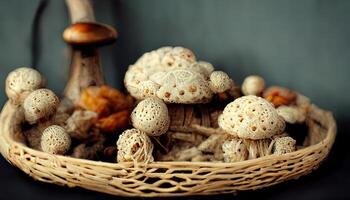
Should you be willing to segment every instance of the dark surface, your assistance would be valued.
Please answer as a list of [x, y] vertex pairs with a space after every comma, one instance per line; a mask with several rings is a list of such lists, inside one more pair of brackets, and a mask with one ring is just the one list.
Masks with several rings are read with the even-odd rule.
[[[248, 74], [261, 74], [269, 85], [277, 84], [297, 90], [308, 96], [318, 105], [334, 112], [338, 122], [338, 134], [335, 145], [328, 160], [315, 172], [296, 181], [292, 181], [269, 188], [252, 192], [243, 192], [234, 198], [245, 199], [350, 199], [350, 157], [348, 148], [350, 119], [350, 95], [348, 91], [350, 70], [350, 0], [312, 0], [304, 1], [282, 0], [179, 0], [175, 1], [165, 0], [106, 0], [94, 1], [97, 19], [102, 22], [113, 25], [118, 29], [120, 36], [115, 45], [102, 49], [103, 66], [108, 84], [122, 89], [122, 79], [127, 66], [135, 61], [143, 52], [167, 45], [180, 45], [193, 49], [199, 59], [211, 62], [219, 69], [226, 70], [239, 84]], [[38, 11], [40, 0], [2, 0], [0, 4], [0, 88], [4, 87], [4, 80], [8, 72], [20, 66], [34, 66], [47, 77], [49, 88], [61, 93], [67, 78], [68, 68], [67, 49], [60, 35], [69, 22], [63, 1], [46, 1]], [[90, 199], [122, 199], [80, 189], [72, 189], [36, 182], [1, 158], [0, 163], [0, 199]], [[189, 197], [186, 199], [233, 199], [232, 195], [207, 197]], [[0, 106], [5, 102], [5, 93], [0, 90]]]

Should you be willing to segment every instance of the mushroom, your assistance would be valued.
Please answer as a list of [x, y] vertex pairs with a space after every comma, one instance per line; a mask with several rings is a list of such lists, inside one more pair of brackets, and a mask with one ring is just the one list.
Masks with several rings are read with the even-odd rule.
[[[128, 69], [125, 75], [124, 82], [127, 89], [131, 95], [137, 99], [141, 100], [145, 98], [153, 96], [162, 99], [166, 103], [180, 103], [185, 104], [206, 103], [210, 101], [214, 93], [228, 88], [231, 81], [227, 75], [223, 72], [213, 72], [214, 68], [210, 63], [202, 61], [197, 61], [195, 56], [191, 50], [181, 47], [163, 47], [156, 50], [146, 53], [142, 56], [132, 65]], [[212, 73], [214, 73], [212, 77], [213, 81], [212, 84], [213, 90], [210, 86], [210, 77]], [[225, 77], [224, 83], [220, 79], [221, 75]]]
[[59, 99], [51, 90], [47, 89], [38, 89], [29, 94], [25, 100], [24, 101], [23, 106], [25, 118], [30, 124], [33, 124], [37, 122], [41, 119], [47, 119], [55, 113], [57, 108], [59, 104]]
[[[260, 97], [252, 95], [244, 96], [237, 99], [226, 106], [223, 112], [219, 117], [218, 122], [220, 127], [228, 133], [234, 136], [233, 139], [227, 140], [222, 146], [224, 153], [225, 162], [230, 162], [239, 161], [243, 159], [251, 159], [261, 157], [270, 154], [270, 146], [271, 138], [282, 133], [285, 127], [285, 122], [282, 117], [279, 116], [276, 110], [271, 103]], [[244, 145], [247, 150], [248, 154], [244, 151]]]
[[278, 114], [287, 122], [291, 124], [300, 123], [301, 123], [305, 122], [306, 116], [306, 111], [296, 106], [286, 106], [282, 105], [276, 109]]
[[265, 82], [263, 78], [259, 76], [255, 75], [251, 75], [251, 76], [246, 77], [243, 82], [242, 87], [242, 93], [245, 95], [254, 95], [258, 96], [261, 94], [265, 87]]
[[144, 132], [150, 136], [159, 136], [163, 134], [168, 130], [170, 122], [170, 118], [168, 113], [168, 109], [163, 101], [155, 97], [151, 97], [143, 100], [138, 104], [132, 112], [131, 117], [132, 125], [136, 128]]
[[233, 87], [234, 83], [232, 79], [228, 76], [228, 74], [222, 71], [215, 71], [210, 74], [210, 86], [211, 90], [215, 93], [221, 93], [226, 91]]
[[274, 142], [274, 151], [273, 153], [277, 155], [280, 155], [288, 153], [295, 151], [296, 147], [296, 140], [290, 137], [279, 137], [281, 138], [276, 138]]
[[247, 160], [248, 158], [249, 153], [247, 148], [245, 144], [244, 144], [242, 140], [228, 140], [223, 143], [222, 146], [224, 161], [227, 162], [235, 162]]
[[154, 159], [152, 154], [153, 150], [153, 144], [150, 139], [145, 132], [142, 131], [137, 129], [128, 129], [123, 132], [119, 137], [117, 143], [118, 152], [117, 159], [118, 162], [145, 162], [143, 163], [153, 162]]
[[43, 78], [39, 72], [34, 69], [25, 67], [23, 67], [15, 70], [9, 73], [6, 79], [5, 88], [6, 93], [9, 99], [12, 104], [17, 105], [22, 104], [23, 100], [28, 96], [28, 94], [37, 89], [41, 88], [43, 85]]
[[52, 125], [45, 129], [42, 134], [41, 139], [41, 147], [43, 151], [49, 153], [54, 154], [58, 154], [62, 155], [66, 153], [69, 149], [71, 144], [71, 139], [70, 137], [64, 128], [56, 125]]
[[278, 114], [275, 108], [269, 102], [262, 98], [252, 95], [244, 96], [237, 99], [226, 106], [224, 110], [222, 115], [220, 115], [218, 122], [220, 127], [229, 133], [244, 139], [250, 139], [255, 140], [268, 138], [275, 135], [282, 133], [285, 127], [285, 123], [283, 119]]

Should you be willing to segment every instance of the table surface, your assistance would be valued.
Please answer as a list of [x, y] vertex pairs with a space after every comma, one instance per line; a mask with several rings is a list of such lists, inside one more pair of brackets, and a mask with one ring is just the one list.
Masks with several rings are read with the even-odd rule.
[[[350, 156], [348, 153], [347, 142], [350, 138], [345, 131], [350, 128], [350, 122], [338, 122], [338, 133], [335, 144], [328, 158], [320, 167], [320, 168], [312, 173], [297, 180], [292, 180], [269, 188], [261, 189], [256, 191], [240, 192], [237, 196], [229, 195], [220, 195], [204, 197], [185, 197], [177, 199], [231, 199], [235, 198], [240, 199], [281, 199], [286, 200], [291, 199], [295, 200], [308, 199], [350, 199]], [[117, 197], [103, 194], [78, 188], [71, 188], [52, 185], [35, 181], [18, 169], [12, 166], [4, 159], [0, 157], [0, 186], [2, 193], [0, 200], [4, 197], [9, 198], [14, 200], [27, 198], [39, 200], [44, 199], [61, 200], [82, 199], [86, 200], [95, 199], [126, 199], [128, 198]]]

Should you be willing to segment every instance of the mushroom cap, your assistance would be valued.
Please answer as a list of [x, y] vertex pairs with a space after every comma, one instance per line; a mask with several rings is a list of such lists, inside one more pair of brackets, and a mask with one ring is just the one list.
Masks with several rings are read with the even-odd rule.
[[44, 130], [41, 139], [41, 147], [43, 151], [49, 153], [54, 154], [58, 154], [62, 155], [66, 153], [69, 149], [71, 144], [71, 139], [69, 135], [64, 128], [61, 127], [56, 125], [51, 125], [53, 126], [50, 126]]
[[38, 121], [39, 119], [46, 118], [54, 114], [59, 104], [59, 99], [51, 90], [47, 89], [39, 89], [30, 93], [24, 101], [23, 105], [25, 117], [26, 121], [27, 121], [32, 124]]
[[8, 97], [13, 104], [21, 104], [25, 97], [31, 92], [42, 87], [44, 82], [42, 77], [40, 73], [34, 69], [25, 67], [21, 67], [9, 73], [6, 79], [5, 87], [6, 93]]
[[[195, 56], [191, 50], [181, 47], [163, 47], [156, 50], [146, 53], [142, 56], [132, 65], [128, 69], [125, 75], [124, 82], [127, 89], [132, 96], [140, 100], [152, 96], [156, 96], [162, 99], [167, 103], [175, 102], [176, 103], [204, 103], [209, 101], [212, 96], [211, 91], [208, 96], [209, 87], [208, 80], [209, 76], [213, 70], [213, 66], [209, 63], [202, 61], [197, 61]], [[185, 100], [185, 101], [177, 95], [173, 95], [173, 98], [169, 98], [168, 91], [164, 91], [175, 85], [172, 82], [171, 86], [166, 80], [171, 79], [174, 83], [179, 81], [180, 87], [185, 87], [189, 84], [195, 83], [201, 85], [197, 92], [194, 93], [190, 96], [199, 95], [193, 99], [195, 101]], [[200, 91], [203, 87], [204, 91]], [[163, 96], [165, 92], [167, 95]], [[151, 80], [154, 84], [150, 83]]]
[[274, 154], [280, 155], [288, 153], [295, 151], [296, 147], [296, 140], [290, 137], [280, 137], [275, 139], [274, 148]]
[[259, 76], [255, 75], [252, 75], [245, 78], [242, 84], [242, 93], [245, 95], [254, 95], [259, 96], [257, 95], [261, 94], [265, 87], [265, 82], [263, 78]]
[[168, 113], [168, 109], [166, 105], [163, 101], [158, 98], [152, 97], [154, 98], [149, 98], [145, 99], [138, 103], [138, 104], [133, 111], [131, 115], [131, 120], [134, 127], [146, 133], [150, 136], [158, 136], [164, 134], [168, 130], [170, 122], [170, 118]]
[[210, 86], [211, 90], [215, 93], [219, 93], [224, 92], [230, 89], [234, 84], [233, 80], [228, 76], [228, 74], [222, 71], [215, 71], [210, 74]]
[[79, 46], [91, 46], [89, 45], [99, 46], [109, 44], [115, 41], [118, 35], [116, 30], [112, 27], [108, 25], [98, 23], [84, 22], [81, 22], [73, 24], [71, 26], [64, 30], [63, 35], [64, 40], [68, 43], [72, 45]]
[[130, 161], [139, 162], [152, 162], [154, 159], [152, 155], [153, 149], [153, 144], [150, 139], [145, 132], [142, 131], [137, 129], [128, 129], [123, 132], [119, 137], [117, 143], [118, 152], [117, 159], [118, 162], [132, 162]]
[[236, 136], [240, 138], [257, 140], [258, 139], [264, 139], [282, 133], [285, 127], [285, 123], [283, 119], [278, 114], [276, 110], [271, 103], [262, 98], [252, 95], [241, 97], [228, 104], [225, 108], [222, 115], [220, 115], [218, 122], [220, 127], [229, 133]]
[[229, 140], [224, 142], [222, 145], [222, 146], [224, 161], [228, 163], [233, 162], [243, 161], [248, 159], [249, 154], [248, 150], [246, 146], [243, 142], [242, 140], [232, 139], [234, 140]]

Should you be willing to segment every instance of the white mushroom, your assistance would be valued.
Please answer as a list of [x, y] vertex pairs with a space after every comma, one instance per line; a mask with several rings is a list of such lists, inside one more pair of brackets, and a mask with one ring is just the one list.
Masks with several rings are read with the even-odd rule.
[[169, 116], [167, 107], [163, 101], [157, 98], [153, 97], [154, 98], [148, 98], [143, 100], [136, 106], [131, 115], [131, 120], [134, 127], [146, 133], [150, 136], [158, 136], [164, 134], [168, 130], [170, 122], [170, 118]]
[[235, 100], [226, 106], [224, 110], [222, 115], [220, 115], [218, 122], [220, 127], [229, 133], [244, 139], [250, 139], [255, 140], [268, 138], [274, 135], [282, 133], [285, 127], [285, 123], [283, 119], [278, 114], [276, 110], [271, 103], [262, 98], [252, 95], [241, 97]]
[[56, 125], [52, 125], [45, 129], [41, 137], [41, 147], [43, 151], [48, 153], [55, 154], [59, 154], [63, 155], [64, 154], [69, 150], [71, 143], [71, 139], [65, 129], [61, 127]]
[[211, 90], [215, 93], [220, 93], [224, 92], [228, 90], [235, 85], [234, 84], [233, 80], [228, 76], [228, 74], [222, 71], [215, 71], [210, 74], [210, 86]]
[[44, 82], [42, 77], [39, 72], [31, 68], [22, 67], [15, 70], [9, 73], [6, 79], [5, 88], [6, 93], [11, 103], [16, 105], [21, 104], [28, 94], [33, 91], [42, 87]]
[[265, 87], [265, 82], [263, 78], [259, 76], [255, 75], [251, 75], [251, 76], [246, 77], [244, 81], [243, 80], [242, 89], [242, 93], [245, 95], [255, 95], [257, 96], [261, 94]]
[[38, 89], [29, 94], [25, 100], [24, 101], [23, 106], [25, 118], [30, 124], [32, 124], [36, 123], [39, 119], [51, 117], [55, 112], [59, 104], [59, 99], [51, 90], [45, 89]]
[[296, 147], [295, 148], [296, 142], [293, 138], [289, 137], [279, 137], [281, 138], [276, 138], [274, 142], [274, 154], [280, 155], [288, 153], [295, 151]]
[[118, 152], [117, 159], [118, 162], [143, 162], [147, 163], [149, 162], [153, 162], [154, 159], [152, 154], [153, 150], [153, 145], [150, 139], [145, 132], [142, 131], [137, 129], [129, 129], [125, 131], [119, 136], [117, 143]]
[[[155, 96], [161, 99], [166, 103], [181, 103], [185, 104], [206, 103], [210, 101], [213, 95], [213, 92], [209, 85], [209, 77], [212, 73], [214, 69], [211, 64], [203, 61], [197, 61], [193, 52], [188, 49], [181, 47], [164, 47], [159, 49], [146, 53], [138, 59], [136, 63], [130, 66], [126, 72], [124, 82], [127, 89], [131, 95], [137, 99], [143, 99], [151, 96]], [[218, 81], [214, 77], [216, 73], [214, 73], [213, 78], [215, 79], [213, 83], [214, 90], [222, 90], [222, 87], [227, 88], [228, 87], [226, 82], [221, 85], [222, 83]]]
[[296, 107], [297, 106], [286, 106], [282, 105], [276, 109], [278, 114], [287, 122], [291, 124], [300, 123], [301, 123], [305, 122], [306, 116], [306, 112], [304, 109]]

